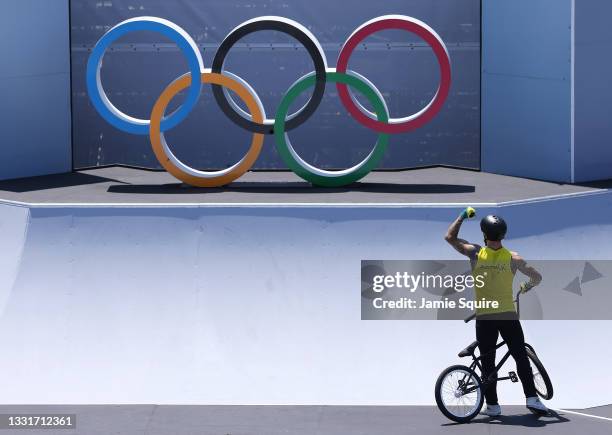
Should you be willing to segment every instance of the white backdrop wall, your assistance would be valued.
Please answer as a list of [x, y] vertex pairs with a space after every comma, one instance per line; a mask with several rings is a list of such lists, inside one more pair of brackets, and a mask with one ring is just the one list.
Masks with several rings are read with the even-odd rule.
[[0, 148], [0, 179], [6, 179], [69, 172], [72, 167], [70, 97], [70, 82], [69, 13], [68, 0], [3, 0], [0, 4], [0, 39], [3, 43], [0, 65], [0, 130], [3, 136]]

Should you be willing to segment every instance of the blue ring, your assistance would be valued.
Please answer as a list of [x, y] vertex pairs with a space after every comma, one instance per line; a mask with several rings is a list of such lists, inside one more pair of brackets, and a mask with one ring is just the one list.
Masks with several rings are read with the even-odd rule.
[[[199, 77], [204, 68], [201, 56], [194, 41], [179, 27], [166, 20], [156, 19], [152, 17], [140, 17], [122, 22], [109, 30], [96, 44], [88, 60], [86, 76], [87, 87], [91, 102], [100, 115], [108, 122], [117, 128], [128, 133], [139, 135], [147, 135], [149, 131], [149, 125], [150, 121], [136, 122], [120, 118], [108, 108], [98, 90], [98, 67], [109, 45], [122, 36], [130, 32], [139, 31], [151, 31], [159, 33], [169, 38], [175, 42], [187, 58], [192, 77]], [[176, 126], [185, 119], [197, 103], [201, 91], [202, 85], [199, 80], [193, 80], [190, 86], [188, 94], [182, 106], [170, 115], [161, 121], [161, 131], [166, 131]]]

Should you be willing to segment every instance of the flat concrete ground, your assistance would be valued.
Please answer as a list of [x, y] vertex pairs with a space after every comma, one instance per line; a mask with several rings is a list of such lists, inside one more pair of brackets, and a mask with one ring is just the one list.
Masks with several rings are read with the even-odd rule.
[[439, 167], [389, 172], [372, 172], [359, 182], [342, 188], [324, 188], [314, 187], [291, 172], [250, 172], [227, 186], [220, 188], [196, 188], [183, 185], [168, 173], [121, 167], [108, 167], [63, 174], [4, 181], [0, 181], [0, 200], [43, 204], [66, 203], [90, 204], [101, 203], [146, 203], [233, 204], [256, 203], [260, 204], [313, 203], [349, 204], [412, 203], [498, 203], [529, 200], [545, 197], [597, 193], [612, 187], [612, 181], [586, 185], [561, 184], [466, 170]]
[[[560, 411], [549, 417], [538, 418], [520, 406], [503, 406], [504, 417], [492, 418], [478, 416], [469, 424], [456, 424], [443, 417], [436, 407], [402, 406], [389, 407], [367, 406], [166, 406], [144, 405], [83, 405], [33, 406], [5, 405], [0, 407], [0, 414], [55, 413], [65, 413], [76, 414], [76, 429], [62, 430], [34, 430], [20, 431], [0, 430], [0, 433], [15, 433], [48, 435], [52, 433], [94, 435], [124, 434], [135, 435], [227, 435], [270, 435], [285, 434], [308, 435], [406, 435], [451, 434], [480, 435], [517, 434], [530, 433], [564, 435], [609, 435], [612, 431], [612, 421], [583, 416]], [[603, 416], [612, 414], [612, 405], [576, 411], [588, 414]]]

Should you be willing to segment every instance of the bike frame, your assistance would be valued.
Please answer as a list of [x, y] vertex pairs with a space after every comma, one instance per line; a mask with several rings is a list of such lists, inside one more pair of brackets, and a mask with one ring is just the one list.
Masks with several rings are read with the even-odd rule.
[[[493, 381], [505, 363], [511, 355], [508, 349], [504, 355], [496, 366], [494, 372], [486, 379], [481, 379], [483, 391], [486, 390], [487, 386]], [[476, 367], [480, 370], [481, 376], [483, 373], [481, 362], [483, 355], [477, 357], [472, 354], [473, 361], [469, 367], [471, 371], [475, 372]], [[468, 385], [472, 377], [472, 374], [466, 374], [461, 381], [464, 385]], [[502, 341], [496, 345], [495, 349], [492, 350], [484, 355], [492, 353], [506, 344], [506, 342]], [[464, 394], [468, 394], [478, 388], [474, 386], [463, 391]], [[497, 381], [510, 380], [510, 376], [496, 378]], [[533, 350], [532, 346], [527, 343], [524, 345]]]

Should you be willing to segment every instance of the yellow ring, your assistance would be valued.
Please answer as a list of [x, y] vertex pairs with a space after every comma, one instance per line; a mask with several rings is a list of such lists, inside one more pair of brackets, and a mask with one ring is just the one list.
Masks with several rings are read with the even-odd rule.
[[[244, 157], [236, 164], [229, 169], [211, 172], [199, 171], [186, 165], [178, 160], [169, 149], [165, 141], [164, 135], [160, 129], [162, 119], [169, 103], [177, 93], [190, 86], [191, 82], [191, 73], [184, 75], [172, 83], [164, 90], [155, 104], [151, 113], [149, 134], [152, 147], [157, 159], [164, 168], [175, 177], [185, 183], [199, 187], [219, 187], [230, 183], [241, 176], [250, 169], [260, 154], [263, 145], [264, 135], [259, 133], [254, 133], [250, 148]], [[255, 99], [243, 85], [233, 79], [223, 75], [215, 73], [205, 72], [200, 75], [201, 82], [224, 86], [233, 91], [243, 100], [251, 114], [254, 123], [263, 123], [263, 115]]]

